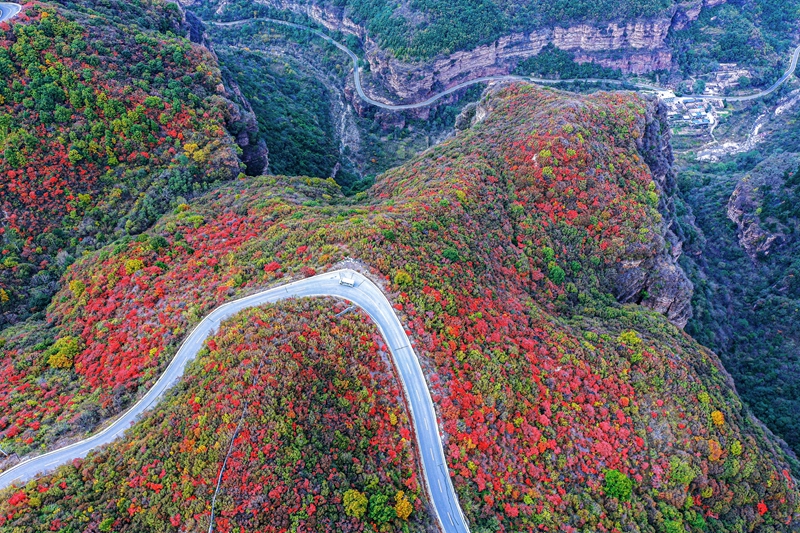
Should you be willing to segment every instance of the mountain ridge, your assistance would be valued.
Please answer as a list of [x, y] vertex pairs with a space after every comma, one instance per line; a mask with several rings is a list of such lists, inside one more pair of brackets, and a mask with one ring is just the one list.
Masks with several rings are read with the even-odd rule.
[[[644, 147], [661, 147], [665, 140], [656, 102], [623, 92], [578, 96], [516, 83], [486, 94], [481, 121], [402, 167], [387, 172], [368, 193], [346, 200], [331, 181], [305, 178], [265, 177], [237, 180], [179, 209], [158, 223], [145, 239], [128, 241], [75, 264], [50, 314], [60, 338], [73, 337], [84, 347], [74, 357], [69, 376], [86, 376], [110, 405], [117, 385], [133, 388], [154, 369], [169, 343], [220, 296], [261, 286], [287, 276], [311, 276], [348, 257], [360, 257], [376, 276], [385, 278], [396, 310], [415, 340], [442, 420], [448, 464], [463, 508], [473, 530], [532, 531], [542, 526], [603, 531], [623, 527], [656, 532], [711, 527], [723, 531], [744, 520], [748, 527], [788, 531], [797, 524], [797, 489], [782, 450], [739, 401], [731, 380], [713, 353], [701, 347], [661, 315], [639, 304], [620, 305], [611, 294], [622, 260], [653, 260], [666, 248], [661, 206], [668, 194], [654, 179], [669, 159], [659, 148], [649, 157]], [[92, 505], [91, 524], [106, 520], [123, 530], [137, 530], [146, 518], [168, 529], [206, 520], [213, 480], [198, 470], [187, 500], [176, 487], [152, 494], [142, 479], [111, 498], [85, 488], [136, 475], [149, 460], [123, 441], [80, 464], [66, 467], [40, 481], [46, 495], [66, 479], [76, 505]], [[320, 500], [322, 485], [308, 485], [274, 520], [281, 524], [288, 508], [309, 528], [319, 508], [336, 524], [354, 524], [344, 502], [363, 494], [379, 511], [402, 485], [380, 487], [356, 475]], [[185, 469], [196, 457], [179, 444], [201, 417], [230, 432], [236, 418], [198, 405], [196, 414], [179, 417], [187, 402], [176, 398], [143, 421], [148, 428], [158, 421], [183, 420], [159, 440]], [[271, 527], [268, 515], [259, 515], [259, 493], [245, 494], [231, 479], [227, 526]], [[30, 505], [35, 489], [24, 488], [2, 510], [10, 524], [31, 525], [54, 520]], [[244, 337], [222, 330], [227, 342], [209, 346], [213, 357], [233, 358], [230, 369], [245, 373], [253, 359], [235, 356]], [[202, 362], [187, 382], [189, 398], [215, 383], [201, 372], [220, 363]], [[4, 346], [11, 358], [42, 361], [42, 352], [25, 350], [19, 337]], [[402, 524], [396, 513], [360, 515], [364, 524]], [[41, 432], [27, 428], [13, 442], [22, 452], [26, 437], [46, 442], [45, 425]], [[118, 384], [111, 379], [135, 361], [137, 371]], [[283, 406], [261, 422], [268, 428], [289, 411]], [[287, 331], [300, 336], [305, 327], [285, 317]], [[166, 468], [163, 481], [146, 481], [167, 487], [176, 478]], [[256, 474], [243, 464], [236, 471], [247, 480]], [[119, 497], [133, 512], [116, 512]], [[273, 401], [267, 391], [256, 394], [261, 403]], [[82, 392], [77, 390], [70, 411], [78, 407]], [[391, 420], [385, 406], [375, 418]], [[34, 371], [16, 383], [38, 379]], [[290, 360], [270, 359], [280, 369]], [[147, 438], [141, 427], [130, 438]], [[17, 389], [17, 397], [37, 392]], [[655, 297], [639, 294], [645, 305]], [[70, 519], [67, 509], [57, 519]]]

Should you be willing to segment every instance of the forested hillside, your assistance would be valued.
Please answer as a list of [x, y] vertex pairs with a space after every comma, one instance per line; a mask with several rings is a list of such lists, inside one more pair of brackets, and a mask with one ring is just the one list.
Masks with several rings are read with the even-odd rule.
[[[760, 85], [775, 80], [788, 65], [788, 54], [797, 41], [794, 29], [800, 21], [800, 0], [731, 0], [692, 2], [673, 0], [522, 0], [416, 0], [409, 2], [394, 0], [313, 0], [306, 2], [275, 0], [254, 3], [249, 0], [234, 0], [230, 2], [185, 0], [186, 5], [206, 18], [222, 17], [229, 20], [252, 17], [256, 13], [285, 19], [307, 10], [308, 3], [337, 17], [345, 17], [362, 27], [368, 36], [393, 56], [406, 61], [423, 61], [484, 45], [496, 45], [499, 39], [517, 33], [556, 28], [577, 28], [561, 45], [591, 51], [616, 49], [604, 37], [624, 27], [628, 30], [616, 33], [616, 41], [637, 40], [632, 48], [619, 50], [604, 59], [611, 60], [644, 50], [663, 47], [671, 55], [670, 70], [677, 71], [685, 78], [713, 71], [719, 62], [734, 62], [751, 69], [754, 84]], [[596, 60], [583, 55], [581, 61], [589, 63], [587, 73], [574, 65], [559, 77], [592, 77], [597, 74], [611, 75], [594, 64]], [[564, 59], [560, 57], [534, 59], [548, 63], [545, 69], [520, 68], [525, 73], [556, 69]], [[664, 70], [663, 65], [646, 70]]]
[[[796, 451], [800, 452], [800, 421], [796, 415], [800, 406], [800, 366], [797, 355], [800, 350], [800, 222], [800, 157], [794, 152], [781, 153], [777, 151], [759, 163], [762, 156], [756, 152], [741, 155], [736, 162], [695, 165], [682, 171], [681, 187], [691, 220], [684, 220], [683, 225], [687, 240], [686, 269], [696, 281], [696, 291], [693, 303], [696, 315], [686, 329], [698, 340], [718, 352], [736, 381], [739, 392], [760, 418]], [[787, 130], [787, 135], [762, 148], [767, 154], [778, 146], [792, 150], [798, 149], [796, 140], [789, 139], [791, 130]]]
[[735, 63], [750, 69], [752, 77], [751, 82], [756, 85], [771, 83], [783, 73], [788, 65], [790, 52], [797, 44], [796, 28], [800, 18], [800, 0], [750, 0], [746, 1], [730, 1], [709, 9], [702, 9], [696, 21], [672, 33], [670, 40], [676, 65], [686, 77], [714, 71], [718, 63]]
[[216, 49], [222, 65], [237, 83], [250, 104], [258, 120], [259, 132], [264, 138], [271, 154], [271, 171], [276, 174], [329, 177], [339, 159], [337, 140], [330, 108], [333, 96], [325, 85], [311, 76], [304, 76], [294, 70], [294, 66], [284, 59], [273, 58], [266, 54], [259, 54], [217, 45]]
[[177, 5], [157, 0], [144, 2], [80, 2], [66, 7], [47, 3], [27, 5], [20, 16], [0, 26], [0, 196], [3, 218], [0, 275], [0, 324], [17, 321], [33, 313], [41, 313], [56, 290], [61, 273], [74, 259], [123, 235], [140, 233], [154, 222], [178, 196], [189, 197], [207, 189], [210, 184], [236, 177], [242, 167], [233, 133], [246, 143], [253, 125], [225, 95], [215, 57], [181, 37], [187, 31]]
[[[94, 425], [155, 377], [189, 327], [219, 302], [232, 296], [330, 269], [349, 256], [385, 286], [420, 355], [442, 423], [448, 464], [464, 511], [474, 532], [577, 531], [795, 531], [799, 525], [797, 483], [777, 442], [743, 406], [719, 360], [653, 308], [680, 320], [685, 288], [666, 252], [673, 180], [662, 112], [655, 102], [630, 94], [606, 93], [580, 97], [517, 83], [494, 90], [464, 119], [471, 124], [454, 139], [381, 176], [369, 191], [347, 199], [329, 179], [267, 177], [238, 180], [177, 208], [142, 237], [123, 241], [76, 261], [48, 313], [48, 327], [4, 337], [2, 447], [23, 454], [64, 434], [62, 421], [75, 420], [94, 406]], [[7, 529], [141, 530], [190, 531], [208, 528], [214, 480], [227, 442], [233, 439], [232, 468], [215, 507], [221, 531], [255, 528], [281, 532], [284, 515], [266, 513], [280, 502], [300, 531], [422, 530], [424, 507], [409, 465], [405, 415], [384, 361], [382, 341], [356, 317], [335, 319], [329, 302], [287, 304], [244, 314], [222, 328], [171, 398], [122, 442], [0, 497], [0, 520]], [[365, 433], [389, 460], [344, 470], [341, 454], [346, 449], [354, 463]], [[356, 417], [350, 395], [360, 392], [376, 409]], [[149, 442], [172, 454], [155, 464]], [[324, 484], [315, 464], [336, 466]], [[405, 498], [413, 509], [409, 523], [401, 517]]]
[[[382, 47], [405, 59], [426, 59], [492, 42], [502, 36], [517, 31], [528, 31], [554, 25], [569, 25], [575, 23], [621, 20], [660, 15], [669, 16], [670, 9], [679, 3], [674, 0], [524, 0], [520, 1], [498, 0], [418, 0], [403, 3], [396, 0], [315, 0], [314, 4], [327, 9], [343, 9], [352, 20], [366, 28]], [[241, 15], [247, 17], [262, 7], [246, 0], [237, 0], [225, 3], [226, 16]], [[189, 1], [193, 10], [212, 17], [220, 2], [198, 3]], [[264, 2], [268, 6], [282, 6], [281, 2]]]
[[[240, 314], [208, 341], [208, 347], [191, 366], [183, 383], [122, 442], [39, 483], [33, 494], [18, 492], [11, 496], [11, 508], [28, 507], [31, 511], [12, 524], [34, 532], [52, 526], [75, 530], [124, 531], [205, 531], [222, 461], [227, 458], [215, 507], [215, 530], [222, 532], [246, 530], [275, 532], [300, 527], [315, 531], [364, 531], [362, 522], [390, 523], [396, 532], [409, 525], [416, 531], [424, 531], [432, 519], [420, 499], [423, 494], [412, 451], [410, 423], [401, 403], [399, 386], [393, 378], [381, 338], [363, 314], [355, 313], [336, 318], [332, 315], [345, 307], [328, 300], [285, 303]], [[108, 487], [98, 495], [92, 486]], [[0, 525], [12, 526], [0, 517]]]

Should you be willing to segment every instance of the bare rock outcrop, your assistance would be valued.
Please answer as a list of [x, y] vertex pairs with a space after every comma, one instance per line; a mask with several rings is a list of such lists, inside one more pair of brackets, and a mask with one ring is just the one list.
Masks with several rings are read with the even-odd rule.
[[643, 137], [638, 142], [639, 150], [650, 168], [659, 198], [659, 211], [663, 217], [661, 227], [651, 229], [655, 234], [646, 249], [631, 245], [631, 259], [620, 262], [614, 292], [620, 302], [635, 302], [666, 315], [677, 327], [684, 328], [692, 314], [691, 301], [693, 285], [677, 262], [682, 252], [681, 240], [672, 228], [676, 221], [674, 199], [677, 188], [673, 165], [673, 155], [670, 141], [671, 133], [668, 125], [665, 106], [656, 99], [649, 100]]
[[684, 28], [691, 22], [697, 19], [703, 8], [709, 8], [726, 3], [727, 0], [691, 0], [677, 4], [676, 8], [671, 21], [673, 30], [679, 30]]
[[[266, 141], [258, 136], [259, 130], [255, 114], [249, 102], [243, 95], [237, 83], [231, 78], [225, 77], [221, 86], [217, 88], [217, 93], [225, 99], [224, 103], [220, 106], [224, 112], [226, 128], [241, 150], [240, 160], [245, 166], [247, 174], [252, 176], [268, 173], [269, 157]], [[205, 47], [216, 57], [212, 43], [207, 39], [203, 22], [196, 17], [191, 11], [185, 11], [185, 19], [189, 28], [189, 37], [191, 41]]]
[[774, 246], [780, 245], [786, 237], [781, 233], [772, 233], [763, 228], [759, 208], [761, 201], [759, 188], [764, 185], [763, 180], [746, 175], [737, 185], [730, 197], [727, 206], [727, 217], [737, 225], [737, 234], [739, 243], [751, 259], [755, 260], [760, 255], [769, 255]]
[[601, 27], [585, 24], [569, 27], [555, 27], [552, 31], [552, 42], [556, 47], [566, 50], [580, 50], [586, 52], [593, 52], [626, 49], [646, 49], [651, 50], [662, 47], [670, 27], [670, 21], [662, 19], [632, 21], [623, 23], [613, 22]]
[[[661, 216], [659, 225], [647, 229], [649, 238], [642, 242], [629, 242], [622, 260], [611, 275], [611, 286], [605, 289], [613, 292], [618, 301], [625, 303], [637, 303], [664, 315], [679, 328], [684, 328], [692, 316], [691, 300], [694, 288], [688, 277], [677, 262], [683, 251], [683, 242], [675, 231], [676, 221], [674, 198], [677, 193], [677, 182], [673, 166], [673, 155], [666, 106], [655, 98], [647, 98], [643, 123], [637, 124], [636, 129], [644, 133], [637, 139], [637, 150], [649, 167], [659, 199], [658, 210]], [[456, 120], [455, 128], [460, 134], [482, 122], [494, 112], [493, 100], [487, 97], [507, 83], [498, 83], [486, 91], [480, 101], [466, 105]]]
[[790, 180], [800, 164], [800, 156], [791, 152], [782, 152], [773, 155], [758, 164], [738, 181], [727, 203], [727, 217], [736, 224], [738, 243], [752, 260], [762, 259], [795, 242], [798, 234], [799, 225], [796, 215], [789, 215], [796, 203], [795, 189], [796, 183]]
[[491, 43], [421, 62], [409, 62], [398, 59], [380, 47], [364, 28], [348, 17], [346, 9], [319, 0], [305, 3], [294, 0], [258, 0], [262, 5], [303, 14], [329, 29], [355, 35], [363, 42], [366, 58], [370, 65], [370, 72], [365, 82], [372, 94], [399, 103], [416, 101], [466, 80], [481, 76], [509, 74], [519, 61], [537, 54], [548, 44], [573, 52], [578, 62], [593, 62], [628, 73], [640, 74], [656, 70], [670, 69], [672, 65], [672, 53], [666, 42], [670, 30], [682, 28], [698, 17], [702, 9], [723, 3], [727, 0], [691, 0], [675, 4], [671, 11], [660, 17], [593, 24], [583, 23], [565, 26], [556, 26], [523, 33], [513, 33], [499, 38]]

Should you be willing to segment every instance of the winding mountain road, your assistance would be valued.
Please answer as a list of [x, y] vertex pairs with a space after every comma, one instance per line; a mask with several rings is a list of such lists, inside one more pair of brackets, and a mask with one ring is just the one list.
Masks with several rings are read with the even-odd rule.
[[10, 19], [14, 17], [21, 11], [22, 7], [21, 5], [14, 3], [0, 2], [0, 23]]
[[[388, 345], [408, 403], [415, 432], [417, 451], [420, 458], [427, 492], [442, 530], [447, 533], [469, 533], [469, 527], [460, 507], [449, 473], [433, 402], [420, 364], [409, 339], [386, 297], [378, 287], [365, 277], [352, 271], [340, 270], [297, 281], [221, 305], [203, 319], [181, 345], [176, 355], [151, 389], [133, 406], [107, 427], [88, 438], [65, 447], [25, 461], [0, 474], [0, 489], [28, 480], [40, 473], [46, 472], [77, 458], [85, 457], [90, 450], [109, 443], [120, 437], [142, 414], [158, 402], [165, 392], [183, 375], [186, 366], [196, 355], [209, 335], [218, 329], [222, 321], [245, 309], [291, 298], [318, 297], [336, 297], [346, 299], [365, 311], [377, 326]], [[210, 22], [219, 26], [230, 26], [255, 21], [262, 21], [309, 31], [331, 43], [349, 56], [353, 62], [355, 87], [360, 97], [369, 104], [388, 110], [405, 110], [425, 107], [452, 93], [475, 84], [493, 81], [527, 81], [538, 83], [602, 82], [630, 86], [643, 90], [663, 90], [650, 85], [595, 78], [554, 80], [510, 75], [481, 77], [461, 83], [418, 103], [396, 105], [375, 100], [366, 95], [363, 89], [357, 56], [349, 49], [322, 32], [313, 28], [277, 19], [259, 18], [224, 23]], [[754, 100], [771, 94], [794, 74], [800, 54], [800, 46], [794, 51], [788, 71], [769, 88], [751, 95], [739, 96], [690, 96], [694, 99], [740, 101]], [[8, 20], [20, 13], [21, 5], [0, 2], [0, 22]], [[355, 286], [351, 287], [340, 283], [343, 278], [355, 279]]]
[[[438, 521], [444, 533], [469, 533], [469, 527], [460, 507], [449, 473], [433, 402], [422, 370], [409, 338], [385, 295], [376, 285], [362, 275], [350, 270], [339, 270], [297, 281], [221, 305], [205, 317], [182, 343], [176, 355], [155, 384], [138, 402], [106, 428], [89, 438], [25, 461], [0, 474], [0, 489], [31, 479], [36, 475], [85, 456], [92, 449], [109, 443], [120, 437], [144, 412], [157, 403], [162, 396], [183, 374], [188, 362], [194, 359], [207, 337], [219, 328], [222, 321], [245, 309], [291, 298], [320, 297], [336, 297], [348, 300], [365, 311], [377, 326], [389, 347], [409, 408], [415, 432], [417, 451], [420, 458], [427, 491]], [[355, 282], [353, 287], [339, 283], [343, 279], [350, 279]]]
[[[541, 84], [576, 83], [580, 82], [597, 83], [605, 83], [635, 88], [639, 90], [662, 92], [668, 89], [646, 84], [614, 79], [588, 78], [550, 79], [527, 76], [507, 75], [484, 76], [460, 83], [434, 95], [421, 102], [406, 104], [395, 104], [378, 101], [370, 97], [364, 92], [358, 63], [359, 59], [353, 51], [321, 31], [311, 27], [282, 20], [263, 17], [226, 22], [204, 21], [202, 22], [222, 27], [227, 27], [245, 24], [251, 22], [265, 22], [308, 31], [329, 42], [348, 55], [353, 63], [354, 84], [359, 97], [366, 102], [377, 107], [388, 110], [397, 111], [421, 108], [429, 106], [444, 97], [462, 89], [476, 84], [495, 81], [525, 81]], [[766, 89], [750, 95], [732, 96], [694, 95], [680, 98], [723, 101], [748, 101], [758, 99], [771, 94], [794, 74], [800, 54], [800, 45], [793, 52], [789, 68], [785, 74], [771, 86]]]

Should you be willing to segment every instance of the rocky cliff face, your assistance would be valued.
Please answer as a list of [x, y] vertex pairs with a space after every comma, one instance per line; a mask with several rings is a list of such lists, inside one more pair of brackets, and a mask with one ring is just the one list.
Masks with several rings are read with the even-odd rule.
[[673, 29], [678, 30], [683, 28], [692, 21], [696, 20], [703, 8], [712, 7], [726, 3], [728, 0], [690, 0], [690, 1], [679, 4], [672, 18]]
[[[240, 158], [246, 166], [246, 174], [255, 176], [267, 173], [269, 162], [269, 153], [264, 139], [259, 139], [257, 119], [249, 102], [242, 94], [240, 89], [233, 79], [226, 78], [218, 90], [228, 101], [225, 117], [226, 128], [242, 151]], [[191, 41], [206, 47], [216, 57], [212, 44], [206, 37], [204, 23], [189, 11], [185, 11], [185, 19], [189, 29], [189, 37]]]
[[242, 151], [240, 158], [246, 166], [246, 173], [252, 177], [268, 173], [269, 159], [269, 152], [264, 139], [259, 137], [259, 130], [256, 117], [248, 101], [242, 94], [237, 84], [232, 79], [226, 79], [225, 95], [231, 102], [226, 115], [226, 127]]
[[[657, 69], [669, 69], [672, 54], [662, 47], [669, 28], [669, 21], [652, 22], [635, 22], [622, 25], [612, 24], [605, 28], [595, 28], [585, 25], [568, 28], [552, 28], [527, 34], [515, 33], [499, 39], [490, 45], [485, 45], [469, 51], [461, 51], [433, 61], [430, 65], [404, 62], [386, 54], [372, 41], [368, 40], [366, 44], [366, 57], [370, 63], [372, 76], [367, 80], [377, 92], [383, 86], [399, 99], [411, 101], [475, 77], [510, 73], [519, 60], [538, 54], [546, 44], [552, 43], [560, 48], [576, 52], [577, 58], [582, 61], [592, 61], [631, 72], [644, 72]], [[623, 56], [613, 57], [608, 52], [617, 52], [621, 50], [627, 51]]]
[[668, 17], [613, 22], [597, 25], [581, 24], [548, 28], [527, 33], [515, 33], [501, 38], [490, 44], [440, 57], [428, 62], [407, 62], [399, 60], [380, 48], [364, 29], [348, 17], [344, 9], [310, 3], [300, 3], [295, 0], [259, 0], [263, 5], [304, 14], [331, 30], [340, 31], [358, 36], [363, 42], [371, 73], [365, 83], [376, 97], [385, 94], [387, 102], [416, 101], [438, 91], [475, 77], [510, 73], [520, 60], [538, 54], [545, 45], [551, 43], [560, 48], [574, 52], [578, 61], [585, 62], [592, 61], [605, 66], [636, 74], [670, 68], [672, 61], [671, 51], [665, 43], [670, 29], [679, 29], [697, 18], [702, 9], [723, 3], [727, 0], [694, 0], [677, 4]]
[[683, 329], [692, 315], [691, 300], [694, 287], [677, 262], [682, 253], [682, 242], [673, 229], [676, 222], [675, 216], [674, 195], [678, 192], [673, 165], [673, 155], [670, 141], [671, 137], [665, 106], [656, 100], [649, 100], [646, 118], [645, 134], [638, 143], [639, 150], [650, 168], [659, 199], [659, 211], [663, 217], [661, 227], [650, 229], [658, 234], [652, 241], [650, 256], [623, 261], [619, 266], [615, 294], [620, 302], [636, 302], [665, 315], [676, 325]]
[[765, 176], [761, 175], [756, 176], [748, 175], [739, 182], [730, 197], [727, 206], [727, 217], [737, 225], [737, 234], [739, 243], [751, 259], [755, 260], [760, 255], [769, 255], [773, 248], [784, 242], [785, 236], [780, 232], [770, 232], [763, 228], [759, 208], [762, 200], [760, 190], [766, 183]]
[[[683, 242], [674, 230], [676, 222], [674, 197], [677, 193], [677, 184], [673, 166], [673, 156], [671, 144], [671, 133], [668, 123], [666, 107], [655, 99], [647, 99], [643, 123], [636, 128], [645, 133], [637, 140], [637, 149], [649, 167], [659, 200], [658, 210], [661, 215], [661, 224], [648, 229], [652, 236], [645, 245], [638, 243], [630, 243], [625, 254], [618, 265], [612, 289], [617, 299], [623, 303], [636, 303], [649, 308], [668, 317], [671, 322], [680, 328], [684, 328], [692, 316], [691, 300], [693, 292], [693, 285], [677, 262], [683, 252]], [[492, 106], [486, 104], [489, 96], [498, 91], [502, 84], [497, 88], [488, 89], [479, 103], [468, 104], [457, 118], [455, 126], [460, 133], [485, 121], [493, 112]]]

